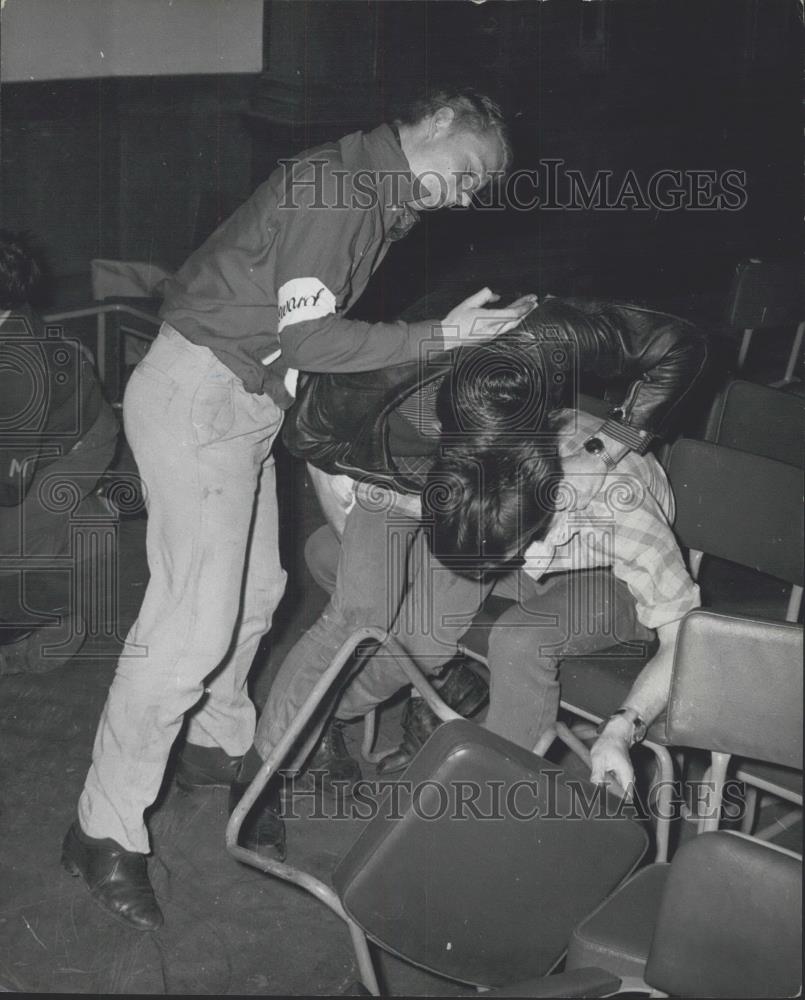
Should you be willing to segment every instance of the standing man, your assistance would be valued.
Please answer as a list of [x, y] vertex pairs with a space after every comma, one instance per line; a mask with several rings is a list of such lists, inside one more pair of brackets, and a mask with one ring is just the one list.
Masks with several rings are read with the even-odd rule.
[[490, 311], [483, 308], [497, 298], [486, 288], [459, 305], [443, 319], [418, 324], [358, 322], [347, 316], [390, 246], [416, 223], [418, 210], [468, 203], [473, 193], [508, 164], [509, 150], [500, 110], [490, 99], [470, 91], [436, 93], [395, 124], [353, 134], [283, 164], [187, 261], [167, 286], [160, 333], [128, 384], [124, 404], [125, 430], [139, 468], [148, 504], [147, 545], [150, 579], [138, 619], [130, 631], [99, 725], [88, 777], [62, 851], [65, 868], [84, 879], [98, 904], [136, 929], [153, 931], [164, 922], [145, 867], [150, 844], [143, 814], [157, 796], [172, 745], [187, 715], [187, 742], [178, 766], [184, 788], [230, 785], [254, 736], [255, 710], [247, 694], [247, 675], [260, 639], [267, 632], [286, 581], [278, 557], [276, 492], [271, 446], [294, 395], [297, 371], [322, 372], [368, 371], [417, 359], [425, 345], [450, 350], [470, 338], [488, 339], [515, 326], [529, 306]]

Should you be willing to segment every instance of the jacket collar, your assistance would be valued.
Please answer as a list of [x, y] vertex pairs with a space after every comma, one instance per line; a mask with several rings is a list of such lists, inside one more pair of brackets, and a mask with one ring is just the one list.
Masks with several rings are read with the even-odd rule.
[[419, 214], [409, 205], [414, 198], [413, 191], [414, 179], [407, 159], [401, 147], [396, 128], [387, 124], [383, 124], [368, 132], [352, 134], [341, 140], [341, 154], [345, 166], [354, 172], [367, 171], [374, 174], [370, 183], [378, 190], [384, 216], [389, 223], [388, 238], [395, 239], [405, 235], [419, 219]]

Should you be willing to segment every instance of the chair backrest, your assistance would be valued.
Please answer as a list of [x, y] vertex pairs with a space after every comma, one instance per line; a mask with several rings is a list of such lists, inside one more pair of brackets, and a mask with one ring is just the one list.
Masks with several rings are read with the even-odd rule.
[[708, 417], [705, 439], [719, 445], [743, 451], [800, 467], [805, 466], [805, 398], [763, 385], [735, 379], [729, 383], [717, 397]]
[[549, 763], [463, 719], [442, 724], [417, 755], [400, 782], [404, 799], [394, 812], [382, 807], [333, 873], [333, 883], [349, 916], [378, 944], [413, 963], [450, 978], [480, 986], [504, 985], [547, 974], [563, 955], [574, 927], [634, 868], [646, 850], [647, 837], [640, 825], [619, 812], [620, 801], [580, 779], [574, 783]]
[[645, 981], [653, 988], [674, 996], [720, 997], [796, 997], [801, 987], [802, 959], [802, 859], [795, 854], [736, 833], [720, 831], [704, 834], [685, 843], [677, 852], [670, 867], [645, 972]]
[[727, 309], [727, 322], [732, 326], [742, 328], [767, 328], [779, 326], [802, 319], [803, 293], [803, 258], [773, 261], [749, 260], [740, 262], [736, 269], [730, 291]]
[[803, 472], [787, 464], [712, 443], [680, 438], [672, 445], [667, 462], [667, 470], [676, 501], [675, 533], [684, 546], [752, 568], [798, 586], [803, 584], [803, 534], [801, 530], [803, 491]]
[[671, 744], [735, 755], [802, 769], [803, 629], [800, 625], [764, 621], [698, 609], [685, 616], [677, 637], [667, 715], [667, 738]]

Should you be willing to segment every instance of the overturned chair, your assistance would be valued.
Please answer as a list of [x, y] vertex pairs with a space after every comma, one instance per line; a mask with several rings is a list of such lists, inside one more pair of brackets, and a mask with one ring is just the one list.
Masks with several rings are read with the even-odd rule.
[[[227, 848], [234, 859], [306, 889], [346, 922], [354, 947], [362, 983], [372, 994], [381, 995], [367, 939], [408, 961], [454, 981], [486, 989], [547, 975], [562, 961], [572, 928], [634, 870], [648, 848], [646, 831], [625, 812], [620, 799], [586, 781], [567, 779], [554, 765], [456, 715], [441, 702], [415, 666], [408, 661], [409, 679], [446, 722], [421, 750], [403, 776], [412, 796], [394, 816], [380, 813], [371, 820], [333, 873], [332, 886], [289, 864], [266, 858], [237, 844], [241, 823], [271, 777], [286, 763], [298, 739], [356, 652], [363, 644], [395, 642], [378, 628], [358, 629], [343, 646], [231, 815], [226, 832]], [[461, 874], [469, 864], [475, 874], [470, 881]]]

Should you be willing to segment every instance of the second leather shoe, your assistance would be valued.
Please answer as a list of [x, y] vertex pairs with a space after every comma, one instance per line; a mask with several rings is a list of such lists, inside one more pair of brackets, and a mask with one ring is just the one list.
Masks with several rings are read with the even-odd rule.
[[305, 767], [305, 774], [312, 777], [315, 788], [323, 795], [334, 798], [351, 796], [354, 786], [361, 780], [362, 775], [359, 763], [350, 753], [346, 745], [344, 734], [344, 723], [334, 718], [328, 723], [316, 748]]
[[231, 757], [218, 747], [204, 747], [189, 743], [185, 743], [180, 750], [177, 761], [175, 775], [176, 783], [183, 791], [192, 791], [203, 788], [229, 787], [237, 777], [242, 757]]
[[[442, 722], [421, 697], [409, 697], [402, 716], [402, 741], [398, 747], [378, 763], [377, 772], [380, 777], [395, 773], [404, 769], [429, 737]], [[451, 662], [446, 669], [446, 676], [437, 693], [451, 709], [468, 718], [479, 710], [488, 698], [488, 684], [464, 663], [460, 661], [456, 663]]]
[[[240, 828], [238, 844], [246, 849], [278, 861], [284, 861], [286, 854], [286, 838], [285, 825], [281, 815], [281, 806], [279, 792], [273, 789], [270, 782], [245, 817]], [[229, 804], [229, 812], [230, 816], [250, 785], [249, 781], [234, 780], [230, 785]]]
[[63, 842], [62, 865], [72, 876], [82, 876], [94, 901], [109, 914], [130, 927], [142, 931], [155, 931], [163, 924], [163, 917], [148, 877], [145, 854], [128, 851], [112, 839], [97, 839], [86, 836], [76, 821], [68, 831]]

